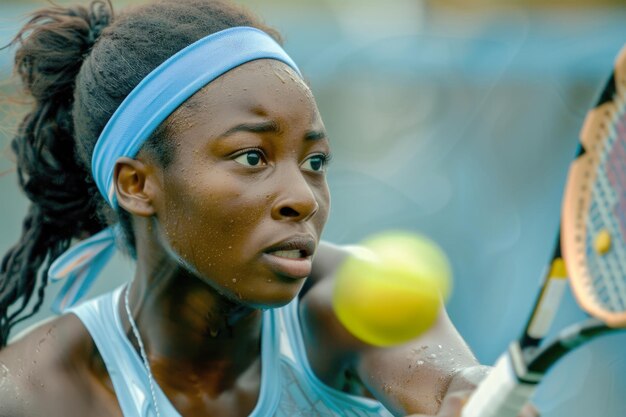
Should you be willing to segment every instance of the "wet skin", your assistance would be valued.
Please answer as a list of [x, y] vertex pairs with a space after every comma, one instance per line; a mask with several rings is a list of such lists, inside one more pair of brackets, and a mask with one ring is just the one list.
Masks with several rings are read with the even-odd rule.
[[[330, 198], [325, 176], [325, 161], [330, 151], [321, 117], [309, 88], [287, 65], [273, 60], [259, 60], [242, 65], [213, 81], [180, 107], [167, 121], [175, 150], [171, 164], [164, 170], [143, 150], [135, 159], [120, 157], [114, 173], [118, 204], [132, 215], [137, 254], [136, 273], [129, 295], [132, 313], [138, 325], [157, 382], [183, 416], [247, 416], [255, 406], [259, 394], [261, 308], [283, 306], [297, 296], [312, 268], [312, 259], [329, 213]], [[0, 360], [9, 367], [4, 380], [19, 387], [17, 408], [29, 403], [26, 415], [121, 415], [107, 371], [90, 337], [75, 316], [64, 316], [4, 351]], [[119, 311], [129, 339], [137, 347], [121, 302]], [[20, 359], [25, 350], [38, 359], [25, 370]], [[54, 400], [63, 384], [65, 393], [79, 392], [61, 403]], [[53, 388], [48, 384], [45, 375], [58, 381]], [[43, 370], [42, 363], [51, 364], [52, 371]], [[300, 259], [287, 259], [297, 253]], [[22, 414], [11, 410], [11, 417]]]
[[[316, 247], [328, 215], [330, 200], [325, 174], [324, 160], [330, 151], [323, 124], [314, 100], [307, 86], [284, 64], [269, 59], [245, 64], [213, 82], [193, 97], [193, 121], [189, 126], [176, 128], [176, 158], [165, 171], [154, 170], [145, 179], [154, 213], [149, 224], [137, 231], [144, 234], [139, 250], [171, 263], [177, 269], [184, 269], [197, 278], [200, 288], [194, 288], [195, 295], [207, 285], [240, 304], [255, 307], [271, 307], [284, 305], [295, 297], [310, 272], [310, 261], [290, 269], [281, 267], [280, 260], [267, 254], [268, 249], [285, 240], [293, 241], [294, 246], [308, 245], [311, 252]], [[154, 264], [147, 264], [148, 275], [154, 275]], [[177, 282], [176, 272], [170, 279]]]
[[[362, 385], [398, 415], [413, 413], [435, 414], [445, 394], [470, 388], [485, 374], [442, 309], [439, 319], [430, 331], [408, 344], [388, 349], [372, 348], [357, 340], [340, 325], [331, 307], [334, 272], [348, 250], [319, 241], [331, 203], [321, 160], [330, 150], [311, 90], [285, 65], [275, 61], [259, 60], [234, 69], [199, 91], [167, 120], [176, 151], [172, 163], [164, 170], [144, 151], [136, 159], [120, 158], [116, 166], [115, 183], [119, 205], [132, 214], [137, 250], [136, 274], [129, 296], [133, 316], [138, 325], [158, 384], [183, 416], [247, 416], [255, 406], [260, 388], [260, 349], [261, 307], [280, 307], [300, 295], [300, 317], [309, 360], [317, 376], [331, 386], [342, 388], [348, 370]], [[0, 352], [0, 417], [43, 416], [122, 416], [105, 366], [91, 338], [77, 317], [69, 314], [48, 322]], [[300, 250], [301, 260], [276, 259], [275, 249]], [[120, 315], [129, 340], [138, 348], [121, 302]], [[300, 292], [309, 273], [307, 293]]]
[[[259, 308], [283, 306], [297, 295], [311, 271], [312, 258], [328, 216], [330, 198], [325, 176], [325, 162], [330, 152], [322, 121], [310, 90], [290, 68], [276, 61], [262, 60], [241, 65], [207, 86], [172, 118], [180, 120], [173, 127], [176, 152], [173, 162], [163, 171], [148, 159], [137, 161], [122, 159], [116, 169], [118, 200], [122, 207], [134, 214], [138, 257], [136, 283], [130, 293], [130, 301], [159, 384], [171, 398], [186, 397], [177, 406], [184, 416], [206, 414], [207, 408], [217, 415], [230, 415], [242, 401], [220, 400], [220, 393], [242, 383], [240, 378], [245, 377], [258, 384], [258, 361], [261, 313]], [[300, 253], [299, 260], [287, 259], [273, 248]], [[245, 403], [250, 409], [238, 410], [243, 414], [250, 411], [255, 402], [250, 398]]]

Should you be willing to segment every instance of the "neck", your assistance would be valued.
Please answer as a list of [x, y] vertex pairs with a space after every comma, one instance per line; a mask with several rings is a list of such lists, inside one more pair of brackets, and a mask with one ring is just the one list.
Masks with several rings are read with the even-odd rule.
[[[240, 305], [222, 296], [207, 284], [178, 267], [165, 262], [154, 262], [155, 268], [147, 268], [146, 264], [138, 264], [135, 279], [129, 287], [129, 307], [136, 323], [155, 377], [161, 386], [167, 385], [187, 391], [189, 384], [197, 388], [198, 381], [202, 381], [203, 389], [218, 393], [233, 386], [238, 378], [253, 366], [259, 357], [262, 311]], [[138, 343], [131, 329], [123, 303], [120, 303], [120, 313], [129, 339], [139, 353]]]

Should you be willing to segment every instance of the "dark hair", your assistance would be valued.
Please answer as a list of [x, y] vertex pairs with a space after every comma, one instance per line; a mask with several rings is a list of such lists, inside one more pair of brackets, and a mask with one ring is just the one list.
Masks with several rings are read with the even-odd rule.
[[[107, 204], [97, 189], [91, 177], [91, 155], [98, 137], [108, 120], [123, 100], [143, 78], [165, 60], [188, 45], [212, 33], [234, 26], [253, 26], [265, 31], [279, 41], [279, 35], [243, 9], [217, 0], [166, 0], [133, 8], [114, 18], [109, 0], [94, 0], [87, 6], [52, 6], [35, 12], [9, 45], [17, 47], [14, 67], [22, 82], [26, 94], [33, 98], [33, 108], [23, 119], [11, 144], [16, 155], [19, 184], [32, 203], [24, 220], [21, 239], [5, 255], [0, 266], [0, 348], [6, 345], [11, 327], [37, 312], [42, 303], [50, 263], [69, 247], [73, 238], [85, 238], [118, 221], [124, 230], [125, 248], [131, 257], [135, 257], [135, 241], [132, 231], [130, 215], [121, 209], [116, 213]], [[169, 119], [161, 125], [143, 147], [165, 169], [174, 156], [174, 147], [169, 139]], [[30, 312], [22, 314], [29, 303], [36, 289], [39, 273], [41, 277], [37, 291], [38, 299]]]

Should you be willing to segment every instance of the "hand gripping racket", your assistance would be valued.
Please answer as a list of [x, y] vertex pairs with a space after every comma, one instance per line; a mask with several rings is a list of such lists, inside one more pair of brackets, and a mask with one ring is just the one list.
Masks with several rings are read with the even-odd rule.
[[[530, 318], [520, 339], [513, 342], [507, 351], [500, 357], [491, 373], [479, 386], [468, 402], [462, 413], [462, 417], [516, 417], [546, 373], [558, 360], [579, 346], [602, 335], [625, 329], [626, 325], [626, 119], [625, 111], [626, 95], [626, 46], [617, 57], [613, 74], [604, 90], [596, 107], [587, 114], [581, 133], [581, 142], [575, 159], [570, 165], [562, 207], [560, 232], [552, 260], [547, 269], [543, 285]], [[560, 302], [568, 277], [578, 304], [591, 316], [588, 320], [570, 326], [561, 331], [554, 341], [541, 346], [539, 344], [548, 331]]]

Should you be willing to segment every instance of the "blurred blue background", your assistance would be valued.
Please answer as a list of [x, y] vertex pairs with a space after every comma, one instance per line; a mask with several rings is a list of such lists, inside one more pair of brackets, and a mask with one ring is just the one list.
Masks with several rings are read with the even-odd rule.
[[[334, 208], [324, 238], [337, 243], [353, 243], [374, 232], [388, 228], [418, 230], [439, 242], [452, 259], [456, 287], [448, 306], [450, 316], [481, 362], [490, 364], [523, 329], [554, 242], [564, 181], [586, 110], [593, 105], [612, 67], [613, 60], [626, 39], [626, 5], [620, 1], [559, 1], [548, 6], [538, 1], [439, 1], [399, 0], [387, 3], [364, 0], [311, 0], [298, 2], [249, 0], [243, 2], [284, 33], [287, 48], [310, 81], [333, 144], [335, 157], [329, 175]], [[597, 340], [566, 358], [550, 374], [534, 398], [544, 417], [626, 417], [626, 333]], [[0, 249], [3, 253], [17, 240], [27, 202], [18, 191], [8, 141], [23, 108], [7, 101], [15, 91], [10, 79], [11, 50], [0, 51], [1, 85], [0, 134], [4, 155], [0, 160], [1, 230]], [[28, 12], [44, 3], [0, 2], [0, 41], [5, 44]], [[131, 264], [118, 257], [93, 290], [94, 294], [113, 287], [130, 277]], [[568, 291], [555, 328], [583, 317]], [[48, 315], [48, 305], [58, 287], [48, 288], [46, 305], [33, 321]]]

